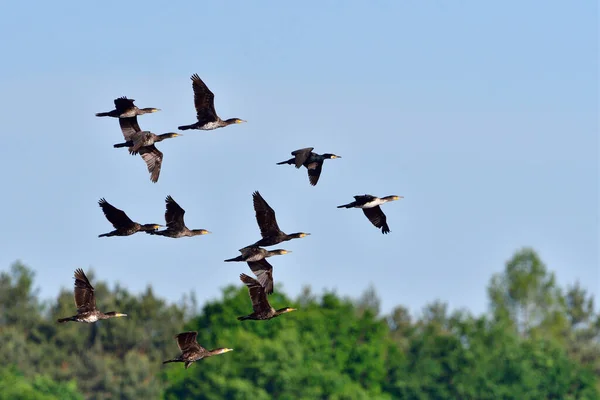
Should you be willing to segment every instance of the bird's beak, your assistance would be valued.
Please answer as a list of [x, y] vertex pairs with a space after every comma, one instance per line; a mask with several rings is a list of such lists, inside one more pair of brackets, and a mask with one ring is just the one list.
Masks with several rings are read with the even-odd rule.
[[294, 308], [289, 308], [288, 312], [289, 310], [289, 312], [298, 310]]
[[394, 198], [394, 200], [398, 200], [404, 197], [402, 196], [394, 196], [393, 200]]
[[204, 230], [202, 234], [204, 235], [209, 234], [213, 233], [207, 230]]
[[310, 233], [301, 233], [300, 237], [304, 237], [310, 235]]
[[158, 229], [164, 227], [161, 225], [154, 225], [154, 229]]
[[291, 251], [285, 250], [284, 249], [283, 254], [287, 254], [293, 252]]
[[223, 352], [225, 352], [223, 353], [229, 352], [234, 350], [235, 349], [226, 348], [226, 350], [225, 348]]
[[237, 118], [236, 123], [240, 124], [238, 123], [244, 123], [248, 121], [244, 120], [238, 119]]
[[123, 313], [118, 313], [114, 315], [117, 317], [123, 317], [127, 316], [127, 314]]

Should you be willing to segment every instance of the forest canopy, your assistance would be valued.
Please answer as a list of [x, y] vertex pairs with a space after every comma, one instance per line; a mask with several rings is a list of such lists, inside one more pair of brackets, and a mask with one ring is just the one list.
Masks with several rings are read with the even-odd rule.
[[[93, 271], [85, 271], [95, 287], [100, 308], [125, 311], [129, 317], [88, 324], [78, 323], [56, 324], [57, 318], [74, 314], [72, 290], [62, 290], [55, 299], [46, 302], [37, 296], [34, 270], [17, 261], [0, 276], [0, 399], [186, 399], [273, 399], [542, 399], [600, 399], [600, 315], [596, 310], [593, 297], [577, 283], [563, 289], [533, 249], [518, 250], [507, 262], [503, 271], [491, 277], [488, 287], [489, 312], [478, 316], [463, 310], [450, 311], [446, 303], [438, 300], [425, 307], [419, 315], [411, 315], [405, 306], [397, 305], [389, 315], [380, 315], [377, 294], [371, 287], [356, 299], [344, 298], [331, 291], [315, 295], [308, 287], [294, 300], [278, 290], [268, 298], [274, 307], [295, 306], [299, 311], [267, 321], [236, 321], [236, 317], [252, 312], [246, 286], [229, 286], [223, 290], [222, 298], [199, 307], [191, 295], [174, 305], [155, 295], [150, 286], [138, 296], [119, 286], [110, 289], [106, 282], [95, 280]], [[160, 364], [179, 353], [173, 335], [187, 330], [198, 331], [198, 342], [208, 349], [228, 346], [235, 351], [200, 361], [185, 370], [181, 364]]]

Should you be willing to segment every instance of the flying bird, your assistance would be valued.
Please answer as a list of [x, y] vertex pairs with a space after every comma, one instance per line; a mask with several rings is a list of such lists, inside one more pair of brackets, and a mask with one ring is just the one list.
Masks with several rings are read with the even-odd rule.
[[[116, 147], [124, 147], [131, 143], [133, 147], [129, 150], [132, 155], [139, 154], [146, 164], [148, 171], [151, 175], [150, 180], [155, 183], [158, 181], [163, 159], [163, 153], [156, 148], [154, 143], [169, 138], [179, 136], [179, 134], [169, 133], [162, 135], [155, 135], [150, 132], [141, 130], [137, 121], [137, 116], [126, 118], [119, 118], [119, 123], [126, 142], [113, 146]], [[150, 145], [143, 145], [147, 141]], [[135, 151], [131, 150], [135, 147]]]
[[295, 165], [296, 169], [302, 166], [306, 167], [308, 172], [309, 181], [312, 186], [316, 185], [320, 177], [324, 160], [327, 159], [332, 159], [341, 158], [341, 157], [331, 153], [327, 153], [320, 155], [316, 153], [312, 152], [313, 147], [309, 147], [293, 151], [291, 153], [294, 157], [288, 160], [276, 163], [280, 165], [286, 164]]
[[166, 230], [158, 231], [148, 231], [147, 234], [157, 235], [174, 238], [188, 237], [208, 234], [212, 232], [210, 232], [204, 229], [194, 229], [192, 230], [188, 229], [184, 222], [184, 218], [185, 210], [181, 208], [175, 200], [169, 195], [165, 198], [166, 205], [165, 218], [167, 226]]
[[126, 214], [125, 212], [113, 206], [103, 198], [101, 198], [98, 203], [107, 219], [113, 226], [116, 230], [99, 235], [99, 237], [122, 236], [128, 236], [141, 231], [150, 232], [162, 227], [158, 224], [140, 224], [131, 220]]
[[149, 113], [155, 113], [161, 110], [157, 108], [144, 108], [140, 109], [134, 105], [134, 99], [129, 99], [124, 96], [114, 100], [115, 108], [114, 110], [107, 112], [96, 113], [96, 117], [102, 117], [107, 116], [117, 118], [125, 118], [132, 117]]
[[128, 316], [125, 314], [112, 311], [107, 313], [103, 313], [96, 308], [96, 303], [94, 291], [94, 287], [90, 283], [82, 269], [76, 269], [74, 275], [75, 280], [74, 291], [74, 298], [77, 309], [77, 314], [73, 316], [58, 319], [57, 322], [62, 323], [70, 321], [78, 322], [93, 323], [99, 320], [103, 320], [111, 318]]
[[240, 274], [240, 280], [248, 287], [249, 293], [252, 303], [253, 313], [245, 316], [241, 316], [236, 319], [241, 320], [268, 320], [288, 312], [295, 311], [295, 308], [286, 307], [276, 310], [269, 304], [264, 287], [256, 280], [244, 274]]
[[165, 139], [177, 137], [184, 135], [174, 132], [170, 132], [163, 134], [158, 135], [153, 133], [149, 131], [139, 131], [130, 135], [131, 139], [127, 141], [122, 143], [114, 144], [114, 148], [129, 147], [129, 153], [133, 155], [137, 155], [142, 147], [150, 146]]
[[291, 234], [287, 234], [281, 231], [277, 222], [275, 212], [257, 190], [252, 194], [256, 220], [261, 232], [262, 239], [254, 243], [252, 246], [270, 246], [278, 244], [282, 242], [297, 238], [301, 238], [311, 234], [309, 233], [300, 232]]
[[385, 214], [381, 211], [380, 205], [384, 203], [401, 199], [403, 196], [392, 195], [381, 198], [366, 194], [364, 195], [354, 195], [355, 201], [344, 205], [337, 206], [337, 208], [358, 208], [362, 209], [365, 215], [374, 226], [381, 229], [383, 234], [391, 232], [387, 223]]
[[183, 130], [193, 129], [204, 130], [211, 130], [227, 126], [233, 124], [239, 124], [247, 121], [237, 118], [231, 118], [223, 121], [216, 113], [214, 105], [214, 94], [210, 91], [206, 85], [197, 74], [193, 74], [191, 77], [194, 94], [194, 103], [197, 114], [197, 122], [187, 125], [179, 126], [178, 129]]
[[197, 339], [197, 332], [193, 331], [180, 333], [175, 336], [179, 348], [182, 353], [174, 359], [163, 361], [163, 364], [175, 362], [183, 362], [186, 370], [191, 364], [202, 359], [232, 351], [234, 349], [226, 348], [219, 348], [212, 350], [207, 350], [198, 344]]
[[270, 257], [276, 255], [281, 255], [291, 253], [291, 251], [286, 250], [282, 249], [278, 249], [271, 251], [261, 248], [257, 246], [249, 246], [239, 250], [242, 254], [237, 257], [225, 260], [225, 262], [250, 262], [259, 261], [265, 258]]

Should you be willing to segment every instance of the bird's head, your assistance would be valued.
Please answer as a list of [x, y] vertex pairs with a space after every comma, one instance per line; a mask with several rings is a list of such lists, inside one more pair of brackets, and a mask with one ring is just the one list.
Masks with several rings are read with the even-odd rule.
[[141, 226], [145, 229], [143, 230], [156, 230], [163, 227], [162, 225], [156, 224], [145, 224]]
[[247, 122], [247, 121], [242, 119], [236, 118], [231, 118], [226, 120], [225, 119], [225, 123], [229, 124], [227, 125], [234, 124], [239, 124]]
[[125, 317], [128, 315], [124, 313], [115, 312], [114, 311], [106, 313], [107, 316], [112, 317]]
[[207, 230], [203, 229], [193, 229], [192, 232], [195, 235], [203, 235], [210, 234], [211, 232]]
[[144, 108], [140, 110], [144, 113], [153, 113], [161, 111], [161, 109], [155, 108]]
[[342, 157], [334, 154], [329, 153], [325, 153], [324, 155], [323, 153], [323, 157], [326, 159], [333, 159], [340, 158]]
[[277, 314], [281, 314], [288, 313], [294, 311], [298, 310], [297, 309], [289, 307], [287, 307], [277, 310]]
[[235, 349], [227, 348], [219, 348], [214, 351], [215, 354], [221, 354], [229, 352], [234, 350]]
[[282, 255], [287, 254], [292, 252], [284, 249], [277, 249], [270, 252], [270, 253], [274, 255]]
[[383, 200], [389, 201], [393, 201], [398, 200], [403, 198], [403, 196], [394, 195], [390, 195], [383, 198]]
[[293, 238], [302, 238], [307, 236], [311, 234], [310, 233], [300, 232], [298, 233], [296, 233], [289, 235]]

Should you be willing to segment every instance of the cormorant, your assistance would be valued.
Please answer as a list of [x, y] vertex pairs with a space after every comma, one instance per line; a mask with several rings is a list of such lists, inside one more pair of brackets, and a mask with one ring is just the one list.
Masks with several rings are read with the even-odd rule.
[[109, 112], [96, 113], [96, 117], [102, 117], [106, 116], [118, 118], [126, 118], [144, 114], [157, 112], [161, 109], [153, 108], [146, 108], [140, 109], [134, 105], [134, 99], [129, 99], [124, 96], [114, 100], [115, 109]]
[[149, 131], [139, 131], [131, 134], [131, 139], [127, 141], [122, 143], [114, 144], [115, 148], [125, 147], [129, 147], [129, 153], [133, 155], [138, 154], [140, 148], [152, 145], [165, 139], [177, 137], [184, 135], [173, 132], [169, 132], [164, 134], [158, 135], [153, 133]]
[[268, 320], [288, 312], [297, 310], [294, 308], [287, 307], [276, 310], [269, 304], [265, 290], [258, 281], [244, 274], [240, 274], [240, 280], [248, 287], [249, 293], [252, 303], [254, 313], [244, 316], [237, 317], [238, 320]]
[[381, 211], [380, 205], [390, 201], [398, 200], [404, 196], [393, 195], [380, 198], [366, 194], [364, 195], [360, 195], [354, 196], [355, 201], [347, 204], [338, 206], [337, 208], [361, 208], [366, 216], [374, 226], [381, 229], [383, 234], [388, 234], [390, 230], [386, 221], [386, 215]]
[[93, 323], [97, 321], [117, 317], [123, 317], [128, 315], [123, 313], [113, 312], [103, 313], [96, 308], [94, 289], [82, 269], [76, 269], [74, 275], [75, 280], [74, 291], [74, 298], [77, 309], [77, 313], [75, 316], [58, 319], [57, 322], [62, 323], [70, 321], [78, 322]]
[[282, 249], [278, 249], [271, 251], [261, 248], [257, 246], [249, 246], [239, 250], [243, 255], [230, 259], [223, 260], [226, 262], [231, 262], [235, 261], [240, 262], [250, 262], [262, 260], [262, 259], [276, 255], [283, 255], [292, 252], [287, 250]]
[[310, 184], [313, 186], [317, 185], [322, 169], [323, 163], [325, 159], [332, 159], [341, 158], [341, 157], [331, 153], [327, 153], [320, 155], [311, 151], [315, 148], [310, 147], [293, 151], [291, 154], [295, 156], [288, 160], [277, 163], [277, 165], [281, 165], [286, 164], [295, 165], [296, 169], [302, 166], [307, 167]]
[[183, 130], [193, 129], [206, 130], [211, 130], [227, 126], [232, 124], [245, 122], [247, 121], [237, 118], [231, 118], [223, 121], [216, 113], [214, 105], [214, 94], [210, 91], [206, 85], [197, 74], [193, 74], [191, 77], [194, 94], [194, 103], [197, 113], [197, 122], [190, 125], [179, 126], [178, 129]]
[[[159, 177], [163, 158], [163, 153], [156, 148], [152, 141], [152, 144], [140, 147], [138, 147], [137, 151], [145, 162], [150, 173], [152, 182], [157, 182]], [[142, 131], [137, 121], [137, 117], [134, 117], [127, 118], [119, 118], [119, 123], [124, 137], [126, 141], [125, 146], [129, 142], [135, 145], [136, 141], [141, 146], [148, 133], [152, 135], [150, 132]], [[175, 137], [179, 135], [177, 134], [168, 133], [163, 135], [154, 135], [161, 139], [156, 141], [160, 141], [166, 138]], [[130, 154], [138, 154], [130, 149]], [[114, 147], [123, 147], [119, 145]]]
[[165, 200], [166, 204], [165, 221], [166, 219], [167, 229], [160, 231], [150, 231], [146, 233], [154, 235], [159, 235], [173, 238], [188, 237], [209, 234], [210, 232], [204, 229], [194, 229], [192, 230], [188, 229], [184, 222], [184, 216], [185, 210], [180, 207], [170, 195], [168, 195]]
[[304, 237], [311, 234], [302, 232], [290, 234], [283, 233], [278, 226], [276, 219], [275, 212], [264, 199], [258, 191], [253, 192], [253, 202], [257, 224], [258, 224], [261, 232], [262, 239], [254, 243], [253, 246], [270, 246], [278, 244], [284, 241], [288, 241], [292, 239]]
[[175, 336], [179, 348], [182, 353], [174, 359], [163, 361], [163, 364], [175, 362], [183, 362], [185, 366], [185, 370], [189, 368], [191, 364], [204, 358], [229, 352], [233, 350], [229, 348], [219, 348], [208, 351], [197, 343], [197, 331], [192, 331], [190, 332], [183, 332]]
[[161, 227], [161, 225], [155, 224], [146, 224], [142, 225], [133, 221], [127, 216], [125, 212], [113, 206], [102, 197], [99, 201], [99, 205], [102, 209], [107, 219], [113, 226], [116, 230], [99, 235], [99, 237], [122, 236], [128, 236], [141, 231], [147, 231], [145, 232], [153, 231]]

